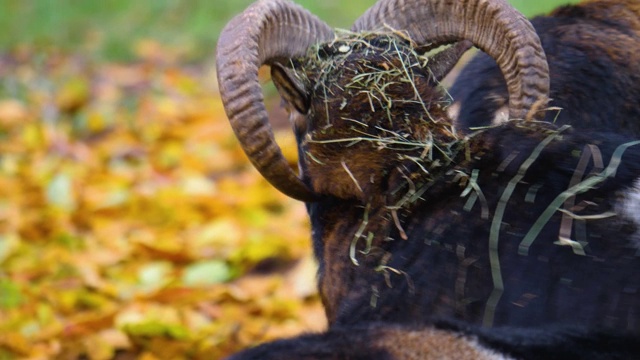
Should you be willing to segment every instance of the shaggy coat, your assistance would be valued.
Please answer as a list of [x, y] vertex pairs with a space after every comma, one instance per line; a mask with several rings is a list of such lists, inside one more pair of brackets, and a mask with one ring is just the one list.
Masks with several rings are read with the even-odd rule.
[[[560, 7], [547, 16], [534, 17], [531, 21], [539, 36], [548, 60], [551, 81], [550, 106], [561, 110], [548, 111], [545, 120], [561, 125], [570, 124], [577, 128], [604, 131], [618, 131], [640, 137], [640, 34], [640, 2], [636, 0], [594, 0], [575, 5]], [[478, 53], [460, 73], [449, 92], [455, 101], [451, 111], [460, 130], [491, 125], [505, 120], [508, 95], [503, 77], [494, 60], [484, 53]]]

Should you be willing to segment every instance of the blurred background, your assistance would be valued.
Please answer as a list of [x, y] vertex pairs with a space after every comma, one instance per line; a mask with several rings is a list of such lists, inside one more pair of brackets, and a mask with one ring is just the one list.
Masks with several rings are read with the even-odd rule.
[[[216, 359], [257, 343], [325, 328], [324, 314], [315, 288], [315, 267], [310, 249], [309, 232], [304, 205], [275, 192], [250, 166], [231, 133], [218, 94], [213, 61], [216, 39], [225, 22], [248, 6], [250, 0], [140, 0], [0, 0], [0, 359]], [[298, 0], [298, 2], [335, 27], [347, 28], [373, 1]], [[527, 16], [544, 13], [568, 0], [511, 0]], [[275, 133], [292, 165], [295, 161], [295, 143], [285, 123]], [[277, 117], [283, 117], [273, 90], [268, 90], [270, 111]]]
[[[103, 1], [93, 0], [80, 1], [68, 0], [0, 0], [2, 32], [0, 32], [0, 48], [4, 50], [29, 45], [44, 49], [51, 48], [74, 51], [82, 50], [83, 54], [110, 60], [132, 60], [139, 54], [134, 45], [138, 40], [151, 39], [173, 48], [187, 59], [196, 61], [211, 56], [218, 34], [226, 22], [249, 5], [252, 0], [193, 0], [187, 1], [165, 0], [149, 1], [107, 0]], [[301, 0], [297, 2], [325, 20], [330, 26], [348, 28], [355, 18], [373, 4], [373, 0], [353, 0], [349, 1], [327, 0], [321, 1]], [[527, 16], [532, 16], [546, 12], [561, 4], [579, 2], [575, 0], [510, 0], [512, 4]]]

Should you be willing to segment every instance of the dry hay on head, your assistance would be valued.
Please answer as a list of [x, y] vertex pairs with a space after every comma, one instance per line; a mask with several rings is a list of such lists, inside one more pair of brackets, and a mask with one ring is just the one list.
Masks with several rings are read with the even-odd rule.
[[[294, 69], [302, 69], [295, 73], [307, 87], [312, 89], [312, 98], [316, 103], [313, 109], [324, 112], [315, 117], [327, 119], [327, 123], [322, 125], [311, 134], [314, 142], [337, 143], [350, 146], [360, 142], [371, 142], [376, 150], [392, 149], [398, 152], [414, 152], [427, 169], [434, 158], [452, 159], [455, 151], [452, 145], [460, 140], [455, 133], [451, 124], [443, 121], [444, 110], [450, 103], [450, 99], [441, 95], [440, 89], [432, 89], [436, 82], [425, 68], [431, 60], [425, 49], [418, 47], [405, 33], [390, 30], [385, 32], [354, 33], [340, 30], [333, 41], [312, 47], [306, 57], [295, 60]], [[434, 151], [440, 153], [434, 157]]]
[[[308, 153], [313, 161], [323, 164], [327, 161], [322, 155], [333, 154], [366, 144], [369, 156], [391, 152], [399, 161], [391, 167], [399, 168], [410, 161], [414, 172], [405, 172], [403, 180], [388, 192], [398, 201], [387, 206], [382, 213], [374, 213], [375, 207], [368, 203], [364, 209], [363, 218], [351, 242], [349, 256], [354, 265], [359, 266], [358, 254], [368, 255], [381, 240], [380, 223], [394, 223], [402, 239], [407, 239], [400, 220], [402, 213], [408, 214], [416, 203], [424, 200], [422, 196], [438, 181], [460, 185], [460, 196], [468, 199], [463, 209], [470, 212], [479, 201], [481, 210], [478, 216], [490, 223], [490, 232], [487, 240], [494, 288], [485, 308], [485, 324], [492, 325], [496, 307], [504, 291], [501, 265], [498, 253], [504, 216], [517, 186], [530, 186], [530, 193], [537, 191], [535, 185], [527, 185], [523, 180], [528, 170], [553, 143], [563, 140], [569, 128], [530, 120], [514, 120], [513, 129], [524, 138], [536, 139], [537, 143], [517, 166], [517, 171], [500, 192], [493, 196], [497, 203], [492, 210], [478, 182], [481, 170], [469, 165], [494, 149], [479, 147], [478, 135], [502, 124], [481, 128], [463, 138], [457, 135], [445, 112], [451, 100], [438, 89], [433, 89], [435, 81], [425, 69], [432, 57], [424, 48], [419, 47], [404, 33], [391, 30], [385, 32], [355, 33], [344, 31], [338, 33], [333, 41], [312, 47], [306, 57], [294, 60], [292, 66], [300, 80], [312, 91], [311, 119], [327, 119], [325, 124], [316, 124], [307, 137], [306, 142], [335, 147], [335, 152]], [[571, 184], [549, 204], [544, 204], [544, 210], [526, 232], [519, 247], [520, 255], [527, 255], [529, 248], [556, 212], [568, 212], [563, 209], [565, 202], [599, 185], [614, 175], [627, 148], [640, 142], [630, 142], [621, 145], [615, 150], [609, 164], [598, 173], [583, 177], [583, 169], [575, 168], [580, 180]], [[379, 263], [375, 269], [387, 277], [390, 272], [404, 275], [403, 269], [393, 269], [387, 265], [392, 254], [379, 255]], [[585, 254], [581, 242], [565, 238], [560, 245], [569, 245], [577, 254]], [[610, 215], [606, 213], [590, 217], [603, 218]], [[578, 216], [570, 212], [567, 216]], [[560, 230], [567, 232], [566, 226]]]

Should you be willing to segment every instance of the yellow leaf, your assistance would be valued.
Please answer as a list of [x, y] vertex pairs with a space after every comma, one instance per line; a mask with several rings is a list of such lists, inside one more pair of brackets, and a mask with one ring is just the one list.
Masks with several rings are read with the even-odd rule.
[[0, 349], [5, 348], [17, 355], [24, 356], [28, 356], [31, 352], [31, 347], [29, 343], [25, 337], [20, 334], [16, 333], [9, 332], [0, 333]]
[[4, 99], [0, 101], [0, 126], [5, 127], [9, 127], [14, 126], [18, 124], [23, 123], [27, 120], [28, 115], [28, 111], [25, 105], [21, 102], [17, 100], [13, 99]]
[[67, 80], [58, 91], [56, 98], [56, 104], [59, 109], [64, 112], [73, 112], [77, 110], [88, 102], [90, 95], [90, 86], [87, 79], [83, 77], [74, 77]]

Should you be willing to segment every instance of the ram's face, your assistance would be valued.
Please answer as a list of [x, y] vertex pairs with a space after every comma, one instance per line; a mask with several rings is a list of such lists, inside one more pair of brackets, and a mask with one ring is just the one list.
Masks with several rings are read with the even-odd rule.
[[437, 80], [429, 70], [430, 58], [421, 51], [411, 46], [409, 41], [393, 34], [377, 34], [359, 35], [349, 34], [343, 38], [312, 48], [307, 57], [293, 61], [289, 67], [274, 66], [272, 73], [274, 82], [291, 110], [291, 118], [299, 138], [302, 167], [311, 180], [314, 191], [344, 197], [362, 197], [379, 187], [389, 173], [402, 159], [403, 155], [419, 153], [429, 156], [433, 142], [450, 140], [453, 135], [450, 125], [444, 120], [443, 110], [449, 102], [437, 89]]
[[[548, 90], [548, 71], [543, 51], [532, 25], [505, 1], [469, 0], [381, 0], [353, 23], [352, 31], [361, 35], [345, 36], [338, 34], [325, 23], [289, 0], [262, 0], [256, 2], [229, 22], [219, 37], [216, 65], [222, 99], [231, 124], [247, 156], [264, 177], [277, 188], [291, 197], [308, 202], [317, 201], [327, 194], [344, 197], [365, 197], [371, 187], [377, 187], [395, 163], [398, 152], [390, 151], [390, 146], [404, 146], [404, 141], [434, 142], [444, 127], [430, 130], [429, 125], [438, 121], [441, 104], [436, 103], [433, 80], [440, 79], [472, 43], [494, 58], [505, 76], [509, 94], [509, 115], [516, 118], [529, 118], [533, 104], [545, 102]], [[259, 66], [272, 65], [274, 79], [283, 97], [303, 116], [294, 116], [301, 139], [303, 174], [298, 174], [291, 168], [274, 139], [263, 97], [258, 75]], [[454, 44], [452, 50], [437, 54], [428, 61], [420, 47]], [[318, 48], [303, 61], [290, 60], [304, 56], [310, 46], [322, 42], [330, 44]], [[372, 148], [377, 151], [358, 151], [365, 148]], [[386, 30], [386, 35], [374, 34]]]

